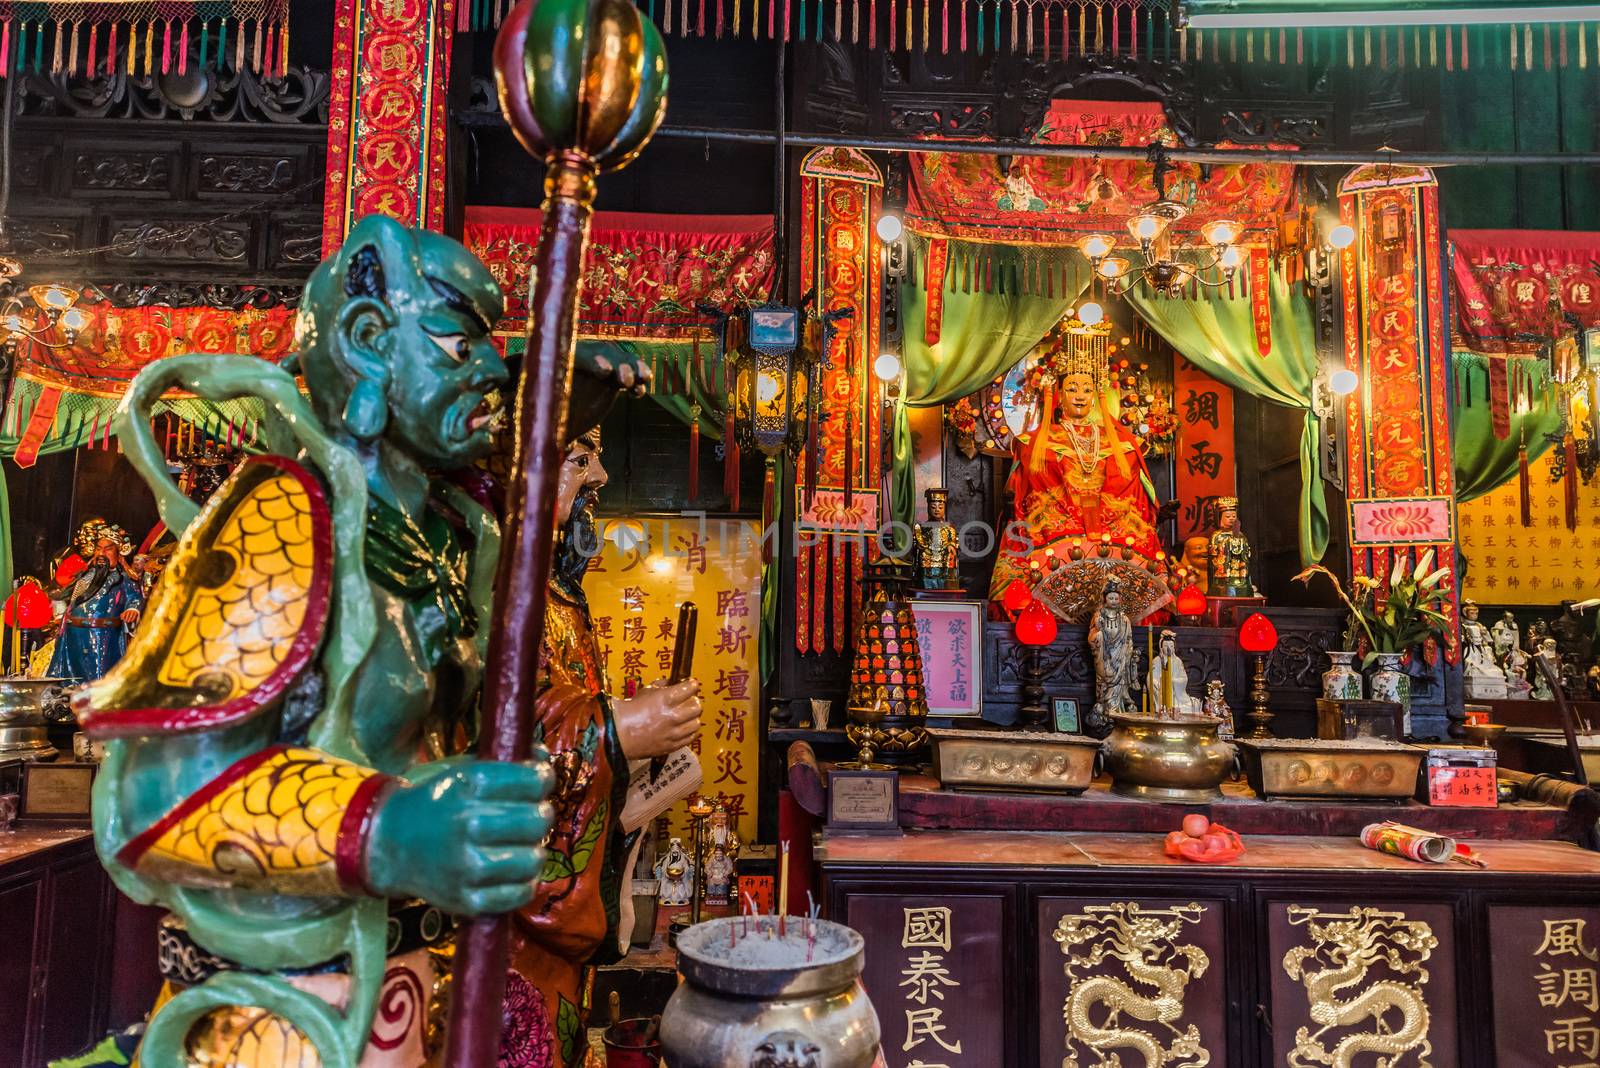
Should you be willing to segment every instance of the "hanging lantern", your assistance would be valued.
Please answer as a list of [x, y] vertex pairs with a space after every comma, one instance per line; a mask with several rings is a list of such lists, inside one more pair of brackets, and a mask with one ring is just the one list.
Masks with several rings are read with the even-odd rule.
[[740, 448], [753, 449], [772, 459], [785, 452], [796, 456], [804, 443], [811, 357], [800, 349], [801, 316], [798, 310], [769, 304], [751, 309], [745, 344], [729, 354], [730, 374], [730, 407]]
[[1006, 610], [1014, 615], [1023, 611], [1032, 603], [1036, 603], [1028, 586], [1022, 579], [1018, 578], [1012, 580], [1005, 589], [1002, 595], [1002, 605]]
[[25, 578], [10, 597], [4, 603], [3, 620], [5, 627], [19, 627], [26, 630], [38, 629], [48, 626], [52, 621], [53, 615], [51, 601], [37, 580]]

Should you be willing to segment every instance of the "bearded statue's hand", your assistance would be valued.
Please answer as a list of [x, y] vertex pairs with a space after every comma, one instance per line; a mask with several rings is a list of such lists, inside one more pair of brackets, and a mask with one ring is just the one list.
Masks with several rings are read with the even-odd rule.
[[375, 813], [365, 852], [365, 880], [373, 893], [392, 898], [419, 897], [447, 911], [466, 916], [509, 912], [530, 900], [544, 860], [543, 843], [555, 813], [544, 800], [553, 784], [550, 763], [542, 756], [532, 764], [518, 764], [466, 761], [417, 785], [405, 785], [389, 794]]
[[691, 743], [699, 732], [702, 703], [699, 697], [701, 686], [698, 680], [691, 679], [673, 686], [660, 679], [641, 690], [633, 697], [613, 701], [613, 717], [619, 741], [626, 757], [631, 760], [666, 756]]

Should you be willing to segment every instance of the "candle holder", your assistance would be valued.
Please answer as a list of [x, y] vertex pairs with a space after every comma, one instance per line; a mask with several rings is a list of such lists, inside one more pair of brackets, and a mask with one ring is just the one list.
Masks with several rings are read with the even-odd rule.
[[1277, 646], [1278, 636], [1275, 627], [1264, 614], [1257, 612], [1245, 619], [1239, 629], [1239, 643], [1242, 650], [1255, 656], [1255, 665], [1250, 694], [1252, 707], [1248, 717], [1254, 725], [1248, 737], [1255, 740], [1274, 738], [1269, 726], [1275, 715], [1267, 707], [1270, 697], [1266, 676], [1266, 657]]

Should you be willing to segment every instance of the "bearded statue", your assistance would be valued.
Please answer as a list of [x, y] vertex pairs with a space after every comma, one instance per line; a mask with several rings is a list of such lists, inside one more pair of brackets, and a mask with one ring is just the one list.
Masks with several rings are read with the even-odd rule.
[[[500, 527], [471, 476], [504, 420], [502, 394], [509, 373], [489, 334], [502, 312], [502, 292], [490, 272], [454, 240], [369, 216], [309, 279], [299, 312], [295, 361], [282, 367], [244, 356], [186, 355], [152, 363], [131, 386], [117, 430], [179, 544], [122, 662], [74, 702], [85, 731], [108, 748], [95, 788], [96, 845], [117, 886], [137, 901], [169, 907], [172, 972], [144, 1039], [143, 1064], [419, 1066], [430, 1056], [427, 1023], [455, 917], [503, 913], [528, 904], [545, 862], [553, 770], [543, 754], [527, 765], [440, 759], [471, 734], [489, 632]], [[247, 458], [201, 508], [171, 480], [148, 417], [169, 388], [216, 402], [250, 398], [262, 406], [265, 454]], [[631, 368], [578, 361], [570, 433], [587, 430], [618, 390], [637, 383]], [[539, 701], [566, 699], [554, 686]]]

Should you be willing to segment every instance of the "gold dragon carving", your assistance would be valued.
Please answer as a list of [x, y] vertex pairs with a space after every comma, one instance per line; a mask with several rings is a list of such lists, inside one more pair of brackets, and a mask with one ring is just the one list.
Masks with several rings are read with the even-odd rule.
[[[1313, 907], [1288, 906], [1288, 923], [1307, 929], [1312, 945], [1294, 947], [1285, 954], [1282, 964], [1286, 975], [1304, 985], [1315, 1030], [1301, 1026], [1286, 1063], [1292, 1068], [1309, 1068], [1316, 1065], [1350, 1068], [1363, 1056], [1373, 1056], [1386, 1068], [1401, 1068], [1415, 1054], [1414, 1068], [1430, 1068], [1429, 1010], [1422, 991], [1430, 975], [1424, 966], [1439, 942], [1426, 922], [1406, 919], [1405, 914], [1357, 906], [1344, 913], [1325, 913]], [[1386, 969], [1388, 977], [1367, 981], [1374, 967]], [[1369, 1021], [1368, 1029], [1354, 1033], [1338, 1034]]]
[[[1061, 1068], [1080, 1068], [1079, 1045], [1086, 1046], [1095, 1059], [1084, 1068], [1117, 1068], [1124, 1063], [1116, 1049], [1137, 1052], [1145, 1068], [1201, 1068], [1210, 1063], [1211, 1055], [1202, 1045], [1198, 1027], [1192, 1023], [1182, 1030], [1186, 985], [1204, 975], [1210, 964], [1207, 954], [1197, 946], [1179, 943], [1186, 924], [1198, 923], [1206, 910], [1198, 904], [1146, 910], [1134, 902], [1085, 907], [1082, 913], [1062, 916], [1053, 935], [1067, 959], [1064, 967], [1070, 989], [1064, 1005], [1068, 1053]], [[1088, 974], [1106, 961], [1118, 962], [1127, 978]], [[1148, 1030], [1124, 1024], [1124, 1017], [1161, 1026], [1165, 1031]], [[1153, 993], [1140, 992], [1133, 984], [1151, 988]]]

